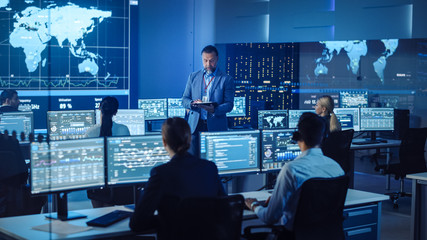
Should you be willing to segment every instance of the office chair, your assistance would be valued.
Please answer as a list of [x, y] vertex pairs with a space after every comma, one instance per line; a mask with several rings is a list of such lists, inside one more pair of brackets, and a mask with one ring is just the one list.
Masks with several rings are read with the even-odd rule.
[[158, 234], [159, 239], [212, 240], [218, 239], [225, 240], [239, 240], [241, 235], [241, 227], [244, 204], [244, 199], [242, 195], [233, 195], [228, 197], [208, 198], [192, 198], [184, 199], [175, 206], [169, 205], [166, 216], [162, 213], [159, 207], [160, 226]]
[[348, 174], [350, 167], [350, 148], [353, 137], [354, 131], [353, 129], [342, 131], [338, 131], [330, 133], [328, 137], [323, 141], [321, 149], [322, 149], [324, 155], [333, 159], [340, 164], [341, 168], [343, 169], [346, 174]]
[[[349, 177], [345, 175], [344, 176], [333, 178], [316, 178], [310, 179], [303, 183], [300, 189], [300, 195], [297, 208], [294, 219], [293, 230], [289, 231], [282, 226], [249, 226], [244, 229], [244, 237], [250, 240], [261, 239], [284, 239], [307, 240], [313, 239], [320, 240], [343, 240], [345, 237], [343, 227], [343, 212], [349, 181]], [[270, 232], [254, 232], [252, 230], [270, 228]]]
[[399, 163], [391, 164], [379, 164], [376, 158], [376, 165], [375, 170], [379, 171], [383, 174], [393, 174], [396, 180], [400, 180], [400, 189], [398, 192], [388, 193], [387, 194], [393, 202], [393, 207], [398, 209], [398, 201], [399, 197], [411, 196], [411, 194], [404, 191], [404, 180], [407, 174], [411, 174], [415, 173], [426, 172], [427, 170], [424, 153], [425, 153], [425, 146], [427, 135], [427, 128], [409, 128], [403, 138], [399, 150]]

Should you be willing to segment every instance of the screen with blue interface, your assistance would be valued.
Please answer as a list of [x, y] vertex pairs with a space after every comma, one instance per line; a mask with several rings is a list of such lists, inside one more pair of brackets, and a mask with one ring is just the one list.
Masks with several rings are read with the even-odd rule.
[[77, 111], [51, 111], [47, 112], [48, 126], [48, 132], [50, 139], [54, 141], [58, 140], [79, 139], [84, 137], [87, 130], [95, 124], [95, 110], [83, 110]]
[[262, 110], [258, 111], [258, 129], [281, 129], [288, 128], [288, 110]]
[[144, 109], [145, 111], [145, 120], [155, 120], [166, 119], [168, 115], [167, 110], [167, 99], [165, 98], [163, 99], [138, 99], [138, 108], [140, 109]]
[[259, 140], [260, 134], [258, 130], [251, 131], [239, 131], [217, 132], [200, 132], [200, 157], [214, 162], [217, 165], [220, 175], [234, 174], [251, 172], [255, 172], [259, 171]]
[[[145, 111], [141, 109], [119, 109], [116, 115], [114, 116], [113, 117], [113, 121], [116, 123], [122, 124], [127, 126], [129, 130], [131, 135], [144, 135], [145, 133], [145, 124], [144, 113]], [[96, 123], [99, 124], [101, 123], [100, 114], [100, 110], [96, 110]]]
[[360, 131], [394, 131], [394, 108], [360, 108]]
[[234, 97], [234, 105], [232, 111], [226, 114], [228, 118], [229, 117], [245, 117], [246, 115], [246, 101], [245, 97]]
[[340, 91], [340, 107], [343, 108], [363, 108], [368, 107], [368, 91], [364, 90], [359, 91], [355, 90], [351, 90], [353, 91]]
[[334, 112], [337, 117], [337, 118], [341, 125], [342, 130], [354, 129], [354, 131], [360, 131], [360, 112], [359, 108], [334, 108]]
[[6, 129], [9, 133], [10, 136], [14, 130], [15, 131], [16, 131], [19, 139], [22, 132], [25, 134], [25, 139], [28, 139], [29, 135], [29, 134], [34, 132], [33, 119], [33, 113], [31, 112], [8, 112], [0, 115], [0, 132], [2, 132], [3, 133]]
[[118, 137], [111, 137], [107, 138], [107, 183], [111, 185], [120, 184], [139, 183], [148, 181], [151, 169], [167, 162], [171, 159], [169, 156], [163, 145], [161, 135], [153, 135], [149, 136], [140, 136]]
[[185, 109], [182, 105], [182, 98], [169, 98], [167, 99], [168, 103], [168, 117], [179, 117], [184, 118], [185, 116]]
[[280, 170], [285, 163], [289, 161], [294, 160], [301, 152], [298, 144], [292, 141], [292, 136], [295, 129], [284, 129], [280, 130], [262, 130], [262, 165], [263, 169], [268, 171], [273, 170]]
[[300, 116], [305, 112], [310, 112], [315, 113], [315, 111], [313, 110], [289, 110], [289, 128], [297, 128], [297, 126]]
[[51, 141], [48, 145], [46, 142], [42, 143], [31, 143], [31, 193], [35, 194], [42, 193], [62, 192], [93, 187], [105, 186], [104, 155], [104, 138], [92, 138], [90, 139], [85, 139], [62, 141]]

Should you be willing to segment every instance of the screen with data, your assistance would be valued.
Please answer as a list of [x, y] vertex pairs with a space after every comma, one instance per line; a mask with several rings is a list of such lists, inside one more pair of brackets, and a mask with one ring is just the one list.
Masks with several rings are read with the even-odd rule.
[[107, 182], [109, 185], [122, 184], [139, 183], [148, 181], [151, 169], [167, 162], [171, 159], [169, 156], [163, 145], [161, 135], [154, 135], [150, 136], [141, 136], [119, 137], [111, 137], [107, 138]]
[[8, 112], [0, 115], [0, 132], [3, 133], [6, 129], [8, 132], [10, 136], [14, 130], [17, 134], [19, 139], [20, 139], [21, 132], [25, 134], [25, 139], [28, 140], [29, 136], [29, 134], [34, 132], [34, 126], [33, 113], [31, 112]]
[[[114, 116], [113, 117], [113, 121], [116, 123], [122, 124], [127, 126], [129, 130], [131, 135], [144, 135], [145, 133], [145, 122], [144, 113], [145, 111], [141, 109], [119, 109], [116, 115]], [[96, 110], [96, 123], [100, 125], [101, 121], [100, 110]]]
[[360, 131], [360, 112], [359, 108], [336, 108], [335, 107], [334, 112], [337, 118], [341, 125], [342, 130], [354, 129], [354, 131]]
[[184, 118], [185, 116], [185, 111], [186, 111], [182, 104], [182, 98], [169, 98], [167, 99], [168, 105], [168, 117], [179, 117]]
[[288, 110], [262, 110], [258, 111], [258, 129], [281, 129], [288, 128]]
[[87, 130], [95, 124], [95, 110], [81, 110], [79, 111], [51, 111], [47, 112], [48, 126], [48, 132], [50, 139], [54, 141], [58, 140], [79, 139], [84, 137]]
[[315, 113], [315, 111], [313, 110], [289, 110], [289, 128], [297, 128], [298, 122], [301, 115], [305, 112], [310, 112]]
[[141, 109], [145, 110], [145, 120], [157, 120], [166, 119], [168, 115], [167, 110], [167, 99], [165, 98], [163, 99], [138, 99], [138, 108]]
[[227, 113], [227, 117], [245, 117], [246, 115], [246, 101], [245, 97], [234, 97], [234, 104], [233, 108], [231, 112]]
[[259, 171], [259, 140], [260, 134], [258, 130], [252, 131], [239, 131], [217, 132], [204, 132], [200, 133], [200, 157], [214, 162], [217, 165], [220, 175], [235, 174], [253, 172]]
[[360, 108], [360, 131], [394, 131], [394, 108]]
[[352, 91], [340, 91], [340, 107], [343, 108], [364, 108], [368, 107], [368, 91], [365, 90], [361, 91], [354, 90]]
[[286, 162], [294, 160], [301, 152], [298, 144], [292, 141], [292, 136], [295, 129], [284, 129], [280, 130], [262, 130], [262, 167], [264, 171], [280, 170]]
[[85, 139], [62, 141], [51, 141], [48, 145], [46, 142], [42, 143], [31, 143], [31, 193], [35, 194], [42, 193], [62, 192], [87, 188], [105, 186], [104, 157], [104, 138], [92, 138], [90, 139]]

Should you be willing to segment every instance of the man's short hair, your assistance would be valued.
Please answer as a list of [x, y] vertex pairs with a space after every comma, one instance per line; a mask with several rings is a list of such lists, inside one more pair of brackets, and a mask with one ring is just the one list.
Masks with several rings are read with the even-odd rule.
[[211, 46], [213, 45], [209, 45], [205, 47], [204, 47], [202, 51], [201, 50], [201, 54], [206, 53], [215, 53], [216, 55], [217, 56], [218, 56], [218, 52], [216, 48], [217, 47]]
[[304, 141], [307, 146], [310, 147], [314, 147], [320, 144], [322, 140], [324, 134], [325, 128], [325, 120], [316, 114], [310, 112], [306, 112], [301, 115], [301, 116], [298, 123], [299, 141], [300, 140]]
[[1, 103], [2, 104], [6, 102], [6, 99], [12, 99], [15, 94], [17, 94], [17, 91], [12, 89], [6, 89], [1, 93], [0, 97]]

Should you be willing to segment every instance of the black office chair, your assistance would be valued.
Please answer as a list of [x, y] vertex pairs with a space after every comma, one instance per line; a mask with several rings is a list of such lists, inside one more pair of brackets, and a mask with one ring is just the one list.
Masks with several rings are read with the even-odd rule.
[[393, 202], [393, 207], [398, 209], [398, 201], [399, 197], [411, 196], [411, 194], [404, 191], [404, 180], [407, 174], [410, 174], [423, 172], [427, 172], [427, 170], [424, 153], [425, 153], [425, 145], [427, 137], [427, 128], [409, 128], [403, 138], [399, 150], [399, 163], [391, 164], [380, 164], [376, 158], [376, 165], [375, 170], [379, 171], [383, 174], [393, 174], [396, 180], [400, 180], [400, 190], [397, 192], [389, 193], [386, 195], [390, 195], [390, 198]]
[[354, 131], [353, 129], [343, 131], [338, 131], [330, 133], [328, 137], [323, 141], [321, 149], [322, 149], [324, 155], [333, 159], [338, 162], [346, 174], [350, 171], [350, 148], [353, 137]]
[[241, 227], [244, 204], [244, 199], [242, 195], [231, 195], [233, 196], [214, 198], [191, 198], [185, 199], [175, 206], [169, 204], [167, 211], [167, 216], [161, 213], [159, 208], [160, 225], [158, 235], [159, 239], [214, 240], [218, 239], [231, 240], [239, 240], [241, 235]]
[[[349, 181], [349, 177], [345, 175], [337, 178], [316, 178], [310, 179], [303, 183], [300, 189], [300, 195], [293, 225], [293, 230], [290, 231], [281, 226], [250, 226], [244, 229], [244, 237], [251, 240], [260, 239], [284, 239], [307, 240], [313, 239], [320, 240], [343, 240], [345, 237], [343, 227], [343, 212]], [[264, 229], [271, 228], [270, 232], [258, 232], [252, 231], [258, 229]]]

